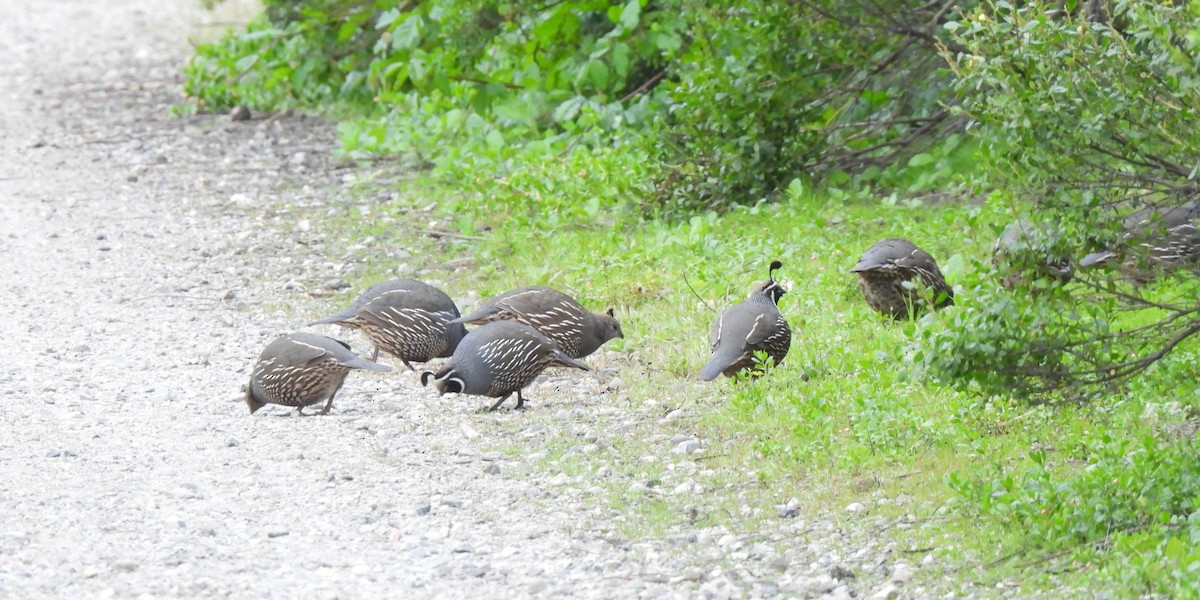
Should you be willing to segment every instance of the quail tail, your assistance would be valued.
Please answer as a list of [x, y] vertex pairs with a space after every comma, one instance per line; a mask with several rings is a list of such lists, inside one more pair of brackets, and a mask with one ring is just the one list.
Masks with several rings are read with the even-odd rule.
[[705, 381], [710, 381], [722, 374], [724, 370], [740, 360], [741, 356], [741, 352], [735, 348], [731, 348], [724, 352], [719, 352], [713, 355], [709, 361], [701, 371], [701, 379]]
[[558, 349], [554, 350], [553, 358], [556, 363], [562, 366], [575, 368], [587, 371], [592, 370], [587, 365], [572, 357]]
[[345, 365], [354, 369], [359, 369], [382, 372], [391, 371], [392, 367], [367, 360], [357, 356], [351, 360], [345, 361]]
[[1108, 250], [1088, 254], [1079, 260], [1079, 267], [1087, 267], [1105, 262], [1106, 261], [1115, 257], [1117, 253]]
[[493, 305], [449, 321], [447, 325], [466, 324], [471, 324], [482, 321], [495, 315], [498, 311]]
[[335, 315], [334, 315], [311, 322], [306, 324], [306, 326], [312, 326], [326, 324], [339, 324], [355, 316], [358, 307], [352, 307]]

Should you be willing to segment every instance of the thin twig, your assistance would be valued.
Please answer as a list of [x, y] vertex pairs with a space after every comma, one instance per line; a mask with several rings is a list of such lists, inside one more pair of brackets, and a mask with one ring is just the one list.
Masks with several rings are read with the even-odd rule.
[[422, 229], [420, 230], [415, 230], [416, 232], [428, 235], [435, 238], [440, 238], [442, 237], [456, 239], [474, 241], [488, 241], [486, 237], [459, 234], [436, 230]]
[[686, 275], [687, 274], [682, 274], [683, 279], [685, 283], [689, 289], [693, 294], [698, 299], [712, 312], [716, 312], [716, 309], [709, 302], [699, 295], [690, 283]]

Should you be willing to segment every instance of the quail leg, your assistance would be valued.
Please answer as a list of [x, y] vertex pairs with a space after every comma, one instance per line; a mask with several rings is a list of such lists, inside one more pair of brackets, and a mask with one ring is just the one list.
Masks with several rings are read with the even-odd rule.
[[[496, 403], [489, 408], [486, 412], [493, 412], [498, 409], [498, 407], [504, 403], [504, 401], [512, 394], [507, 394], [499, 399]], [[518, 391], [518, 399], [521, 397]]]
[[331, 409], [334, 397], [336, 395], [336, 391], [331, 394], [326, 403], [323, 409], [315, 414], [320, 415], [327, 415]]
[[525, 408], [524, 404], [524, 400], [520, 390], [516, 391], [517, 399], [517, 403], [514, 410], [524, 410]]
[[416, 371], [416, 370], [409, 362], [409, 361], [402, 358], [401, 360], [406, 367], [411, 371]]

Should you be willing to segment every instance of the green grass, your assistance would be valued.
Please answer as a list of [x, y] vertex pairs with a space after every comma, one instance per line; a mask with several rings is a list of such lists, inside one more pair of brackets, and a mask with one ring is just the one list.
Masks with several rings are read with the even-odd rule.
[[[686, 102], [669, 126], [643, 114], [610, 130], [601, 112], [523, 133], [479, 103], [464, 111], [472, 85], [424, 95], [395, 89], [382, 95], [362, 77], [364, 46], [331, 62], [325, 52], [353, 39], [358, 27], [316, 27], [302, 20], [279, 26], [259, 18], [245, 32], [203, 49], [186, 70], [194, 110], [243, 103], [256, 110], [300, 105], [340, 119], [341, 159], [358, 160], [383, 155], [400, 165], [431, 168], [437, 179], [363, 180], [361, 191], [393, 186], [398, 199], [363, 212], [351, 203], [339, 215], [311, 215], [311, 221], [347, 242], [347, 258], [361, 261], [354, 289], [394, 276], [414, 276], [441, 285], [455, 298], [486, 297], [517, 286], [542, 284], [570, 292], [595, 311], [613, 306], [627, 336], [590, 361], [617, 370], [625, 388], [577, 400], [619, 409], [590, 423], [558, 422], [563, 400], [549, 398], [527, 413], [495, 421], [502, 454], [540, 452], [536, 469], [579, 477], [607, 468], [611, 476], [593, 479], [585, 498], [599, 510], [616, 511], [625, 538], [659, 537], [698, 524], [749, 532], [776, 517], [776, 507], [795, 498], [805, 515], [833, 520], [851, 535], [883, 537], [900, 548], [936, 548], [955, 559], [919, 577], [978, 593], [1003, 580], [1049, 596], [1102, 594], [1200, 596], [1200, 465], [1193, 430], [1200, 410], [1200, 368], [1193, 339], [1125, 386], [1075, 404], [1065, 392], [1040, 405], [1020, 396], [995, 367], [1028, 363], [1031, 338], [1095, 328], [1095, 318], [1124, 331], [1163, 316], [1152, 309], [1113, 316], [1112, 306], [1057, 292], [1014, 302], [996, 287], [989, 259], [993, 240], [1023, 205], [1021, 182], [1078, 174], [1066, 152], [985, 129], [982, 136], [953, 135], [903, 162], [858, 174], [826, 173], [819, 192], [798, 179], [769, 204], [726, 196], [762, 175], [757, 157], [737, 155], [736, 145], [767, 138], [764, 131], [738, 131], [739, 141], [693, 122], [717, 153], [664, 153], [663, 144], [689, 128]], [[741, 300], [774, 258], [784, 261], [782, 310], [794, 328], [793, 346], [785, 363], [758, 380], [701, 382], [696, 377], [708, 354], [708, 332], [720, 309]], [[884, 237], [907, 237], [937, 257], [949, 281], [958, 286], [957, 306], [913, 322], [891, 323], [868, 309], [848, 269], [868, 246]], [[704, 496], [687, 507], [643, 488], [678, 483], [674, 467], [693, 465]], [[1196, 283], [1174, 278], [1134, 292], [1194, 305]], [[842, 509], [851, 502], [870, 502], [871, 518], [916, 519], [916, 527], [873, 529]], [[1076, 369], [1092, 358], [1120, 362], [1132, 348], [1095, 344], [1059, 364]], [[581, 426], [609, 439], [613, 453], [573, 453]], [[686, 460], [669, 452], [668, 438], [683, 434], [701, 439], [706, 453]], [[976, 109], [1023, 112], [1033, 97], [1000, 94], [1001, 104], [976, 103]], [[697, 78], [687, 101], [724, 96], [718, 79]], [[1149, 97], [1106, 84], [1098, 98], [1135, 105]], [[1060, 230], [1064, 247], [1086, 245], [1094, 231], [1076, 231]], [[1123, 168], [1102, 163], [1099, 188]], [[868, 184], [899, 191], [887, 197], [872, 197]], [[956, 192], [969, 188], [987, 199], [964, 201]], [[311, 23], [333, 22], [322, 11], [309, 12]], [[516, 55], [552, 49], [523, 43]], [[1091, 131], [1067, 118], [1067, 134]], [[947, 203], [920, 203], [910, 197], [957, 199]], [[544, 427], [533, 439], [521, 434], [531, 424]], [[1058, 127], [1057, 109], [1041, 116]], [[773, 121], [751, 109], [754, 124]]]
[[[938, 258], [950, 282], [960, 284], [959, 306], [970, 306], [972, 286], [987, 277], [992, 241], [1008, 219], [1006, 206], [878, 202], [860, 195], [835, 201], [796, 191], [778, 202], [675, 222], [632, 217], [620, 206], [577, 212], [568, 199], [532, 205], [504, 191], [493, 197], [422, 180], [408, 182], [402, 200], [365, 219], [351, 209], [333, 226], [360, 236], [391, 236], [408, 246], [416, 277], [441, 280], [454, 298], [475, 290], [481, 298], [521, 285], [544, 284], [571, 292], [594, 311], [614, 306], [627, 336], [605, 347], [619, 353], [608, 361], [626, 384], [621, 416], [590, 425], [595, 432], [633, 420], [614, 443], [615, 455], [565, 453], [577, 440], [567, 427], [554, 426], [554, 408], [522, 415], [522, 421], [550, 424], [540, 469], [577, 475], [607, 464], [613, 472], [587, 500], [622, 515], [621, 535], [631, 538], [664, 536], [690, 525], [722, 525], [736, 531], [752, 531], [792, 497], [801, 500], [801, 513], [856, 522], [843, 511], [850, 502], [873, 501], [871, 516], [917, 518], [919, 527], [883, 531], [903, 548], [952, 546], [967, 562], [951, 574], [964, 586], [1016, 579], [1027, 589], [1052, 594], [1061, 584], [1096, 591], [1115, 582], [1150, 593], [1184, 593], [1194, 588], [1192, 555], [1170, 539], [1200, 535], [1200, 528], [1174, 517], [1152, 517], [1147, 525], [1133, 509], [1128, 535], [1116, 531], [1099, 541], [1076, 522], [1080, 515], [1037, 504], [1036, 484], [1065, 486], [1081, 496], [1104, 491], [1089, 472], [1126, 473], [1114, 445], [1159, 444], [1162, 450], [1153, 468], [1129, 464], [1127, 477], [1154, 479], [1156, 470], [1190, 476], [1176, 432], [1191, 417], [1198, 400], [1195, 344], [1181, 349], [1126, 389], [1086, 404], [1035, 405], [1019, 398], [986, 395], [976, 386], [939, 383], [914, 358], [914, 344], [923, 329], [940, 326], [936, 312], [917, 322], [890, 322], [868, 309], [848, 269], [870, 244], [885, 237], [906, 236]], [[763, 279], [772, 258], [784, 261], [780, 274], [788, 289], [780, 307], [795, 331], [787, 361], [759, 380], [700, 382], [697, 375], [708, 356], [707, 335], [720, 309], [742, 299], [750, 286]], [[633, 484], [657, 481], [673, 458], [662, 436], [695, 434], [707, 449], [697, 481], [707, 492], [694, 511]], [[391, 265], [372, 263], [356, 288], [394, 275]], [[532, 451], [515, 435], [499, 449], [507, 453]], [[467, 238], [430, 238], [416, 231], [445, 230]], [[685, 416], [664, 424], [659, 418], [673, 407]], [[452, 271], [438, 266], [466, 259], [474, 265]], [[1131, 504], [1156, 500], [1132, 493]], [[437, 198], [433, 212], [419, 212]]]

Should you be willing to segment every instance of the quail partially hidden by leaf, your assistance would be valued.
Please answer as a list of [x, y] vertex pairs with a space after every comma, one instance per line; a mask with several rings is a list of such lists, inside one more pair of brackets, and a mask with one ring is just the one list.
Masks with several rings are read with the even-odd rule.
[[[953, 305], [953, 290], [946, 282], [933, 257], [908, 240], [889, 237], [870, 247], [850, 272], [859, 274], [860, 287], [869, 305], [875, 310], [894, 319], [906, 319], [916, 317], [925, 307], [925, 296], [932, 298], [935, 309]], [[921, 287], [926, 288], [923, 295]]]
[[572, 358], [581, 358], [590, 355], [606, 342], [614, 338], [623, 338], [623, 332], [611, 308], [604, 314], [598, 314], [587, 311], [575, 299], [564, 293], [547, 287], [535, 286], [511, 290], [493, 298], [476, 311], [451, 322], [456, 323], [481, 324], [502, 320], [512, 320], [532, 327], [553, 341]]
[[517, 397], [516, 409], [525, 407], [521, 390], [534, 380], [548, 366], [562, 366], [588, 370], [587, 366], [562, 351], [554, 342], [531, 327], [514, 321], [501, 320], [487, 324], [470, 332], [461, 342], [448, 363], [436, 373], [424, 372], [421, 376], [422, 385], [432, 385], [441, 393], [457, 393], [486, 396], [500, 399], [487, 410], [494, 411], [514, 392]]
[[301, 415], [303, 407], [325, 402], [325, 406], [318, 414], [327, 414], [332, 406], [333, 398], [342, 386], [349, 371], [359, 369], [378, 371], [390, 371], [390, 367], [365, 360], [355, 355], [345, 343], [326, 337], [308, 333], [292, 333], [278, 338], [269, 344], [261, 354], [252, 372], [245, 399], [251, 414], [268, 404], [296, 407]]
[[1009, 290], [1037, 279], [1048, 280], [1055, 280], [1064, 284], [1070, 282], [1073, 276], [1070, 258], [1053, 253], [1052, 247], [1058, 236], [1058, 229], [1049, 223], [1020, 220], [1007, 225], [993, 247], [992, 265], [1002, 272], [1001, 284]]
[[376, 347], [372, 360], [377, 360], [380, 350], [398, 358], [412, 371], [411, 362], [425, 362], [437, 357], [449, 357], [466, 334], [464, 325], [450, 323], [461, 315], [453, 300], [438, 288], [413, 279], [396, 279], [374, 285], [361, 295], [345, 310], [335, 315], [309, 324], [334, 324], [362, 331]]
[[709, 381], [722, 374], [728, 377], [757, 366], [756, 352], [765, 352], [776, 365], [780, 364], [790, 349], [791, 328], [778, 309], [778, 302], [786, 292], [774, 278], [774, 272], [782, 266], [781, 261], [773, 261], [769, 268], [769, 279], [756, 287], [745, 301], [724, 310], [714, 326], [710, 337], [712, 356], [701, 372], [701, 379]]
[[1200, 203], [1190, 202], [1170, 209], [1153, 207], [1140, 210], [1127, 217], [1122, 224], [1124, 232], [1119, 242], [1112, 247], [1083, 257], [1079, 263], [1081, 268], [1110, 264], [1116, 264], [1119, 270], [1129, 279], [1143, 283], [1153, 280], [1159, 271], [1195, 262], [1200, 258], [1200, 234], [1197, 230], [1197, 222], [1200, 218]]

